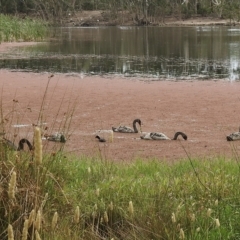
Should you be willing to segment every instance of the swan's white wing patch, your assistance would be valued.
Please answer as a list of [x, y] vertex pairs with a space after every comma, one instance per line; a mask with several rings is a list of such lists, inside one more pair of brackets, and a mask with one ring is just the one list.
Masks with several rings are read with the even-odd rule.
[[165, 134], [157, 132], [152, 132], [151, 134], [150, 132], [150, 137], [154, 140], [170, 140], [170, 138], [168, 138]]

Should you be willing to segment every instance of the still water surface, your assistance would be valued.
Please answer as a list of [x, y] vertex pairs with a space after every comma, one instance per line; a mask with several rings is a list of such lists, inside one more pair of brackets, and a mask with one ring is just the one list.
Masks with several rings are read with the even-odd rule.
[[208, 26], [203, 27], [106, 27], [74, 28], [61, 28], [55, 29], [55, 40], [47, 43], [21, 48], [14, 49], [10, 54], [0, 55], [0, 68], [4, 68], [19, 69], [27, 71], [41, 71], [71, 73], [96, 74], [118, 74], [126, 76], [131, 76], [153, 78], [157, 80], [166, 79], [178, 80], [179, 79], [196, 79], [205, 80], [214, 78], [215, 79], [240, 80], [240, 27]]

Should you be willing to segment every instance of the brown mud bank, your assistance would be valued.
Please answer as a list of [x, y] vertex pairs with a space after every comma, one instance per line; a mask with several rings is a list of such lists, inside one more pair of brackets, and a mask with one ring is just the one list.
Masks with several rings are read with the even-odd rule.
[[225, 19], [214, 17], [210, 17], [194, 16], [190, 18], [185, 19], [180, 16], [171, 16], [162, 18], [160, 15], [158, 18], [150, 18], [147, 20], [141, 19], [136, 19], [136, 16], [126, 11], [119, 13], [114, 19], [109, 12], [105, 11], [81, 11], [77, 12], [68, 15], [68, 17], [63, 20], [63, 25], [68, 26], [141, 26], [145, 25], [152, 26], [200, 26], [223, 25], [223, 26], [230, 25], [239, 25], [240, 23], [236, 21], [230, 21], [229, 19]]
[[[49, 134], [60, 131], [66, 132], [67, 141], [64, 147], [65, 151], [91, 156], [98, 154], [109, 159], [127, 161], [138, 158], [155, 158], [165, 160], [173, 160], [187, 157], [187, 153], [191, 157], [235, 156], [240, 153], [240, 142], [226, 142], [226, 135], [239, 129], [239, 95], [240, 83], [227, 81], [155, 81], [132, 78], [93, 76], [86, 76], [75, 74], [56, 74], [50, 79], [48, 73], [35, 73], [13, 72], [6, 70], [0, 70], [1, 104], [7, 138], [16, 142], [22, 137], [32, 140], [33, 130], [33, 125], [38, 124], [38, 120], [42, 121], [45, 132]], [[120, 124], [131, 125], [134, 118], [141, 118], [143, 125], [141, 129], [145, 132], [157, 131], [164, 133], [171, 138], [177, 130], [187, 134], [189, 140], [163, 141], [140, 140], [140, 134], [132, 134], [114, 133], [113, 142], [99, 143], [95, 137], [97, 130], [111, 130], [112, 126], [116, 126]], [[59, 147], [59, 143], [43, 141], [53, 150]], [[44, 109], [39, 120], [40, 108]]]

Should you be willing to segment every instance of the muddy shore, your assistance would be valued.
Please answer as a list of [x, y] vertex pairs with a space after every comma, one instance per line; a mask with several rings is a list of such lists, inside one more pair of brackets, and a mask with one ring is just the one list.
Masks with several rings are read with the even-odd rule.
[[209, 17], [195, 16], [188, 18], [184, 18], [180, 16], [168, 16], [164, 18], [160, 17], [151, 19], [153, 18], [148, 19], [147, 23], [139, 19], [138, 22], [135, 18], [135, 15], [131, 14], [128, 12], [121, 12], [117, 17], [113, 19], [107, 11], [80, 11], [82, 12], [77, 12], [70, 14], [64, 19], [62, 24], [66, 26], [142, 26], [146, 24], [149, 26], [199, 26], [222, 25], [239, 25], [240, 23], [236, 21], [231, 21], [228, 19], [224, 19], [216, 17]]
[[[40, 109], [43, 104], [44, 108], [41, 118], [46, 133], [50, 134], [59, 131], [65, 132], [68, 140], [64, 147], [66, 151], [91, 156], [98, 154], [103, 157], [119, 161], [127, 161], [138, 158], [155, 158], [164, 160], [173, 160], [189, 156], [193, 157], [235, 156], [234, 150], [239, 154], [240, 148], [239, 142], [227, 142], [226, 137], [229, 133], [238, 131], [239, 125], [239, 82], [208, 80], [210, 81], [155, 81], [132, 78], [95, 76], [87, 76], [75, 74], [56, 74], [50, 79], [48, 73], [31, 73], [17, 72], [1, 69], [0, 74], [1, 97], [5, 129], [7, 138], [16, 142], [22, 137], [26, 137], [32, 141], [33, 125], [38, 124]], [[122, 124], [131, 126], [134, 118], [140, 118], [143, 123], [142, 130], [146, 132], [157, 131], [172, 137], [176, 131], [184, 131], [188, 136], [188, 140], [166, 141], [152, 141], [140, 140], [140, 134], [128, 134], [114, 133], [113, 142], [99, 143], [95, 138], [97, 130], [111, 130], [112, 126]], [[60, 147], [59, 143], [44, 141], [44, 145], [53, 152]], [[108, 135], [103, 135], [108, 141]]]

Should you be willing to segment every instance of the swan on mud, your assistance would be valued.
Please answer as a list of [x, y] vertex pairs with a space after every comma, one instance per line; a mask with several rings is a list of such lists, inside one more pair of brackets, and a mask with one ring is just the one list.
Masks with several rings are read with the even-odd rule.
[[235, 132], [230, 134], [226, 137], [227, 141], [233, 141], [240, 140], [240, 129], [239, 127], [239, 132]]

